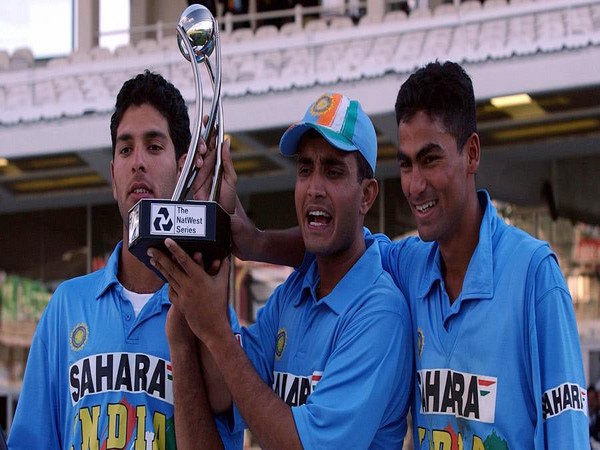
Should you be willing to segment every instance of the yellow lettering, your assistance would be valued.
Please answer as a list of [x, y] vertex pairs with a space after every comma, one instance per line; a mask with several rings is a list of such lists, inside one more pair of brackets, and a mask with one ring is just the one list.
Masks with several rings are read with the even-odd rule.
[[107, 448], [124, 448], [126, 444], [127, 432], [127, 409], [125, 405], [121, 404], [109, 404], [107, 412], [109, 420], [108, 429]]
[[418, 427], [418, 433], [419, 441], [419, 445], [422, 445], [426, 433], [426, 429], [421, 427]]
[[153, 419], [154, 433], [153, 450], [165, 450], [166, 444], [166, 416], [163, 414], [155, 411]]
[[439, 450], [451, 450], [452, 444], [452, 439], [450, 433], [446, 431], [442, 430], [434, 430], [433, 435], [434, 449]]
[[146, 427], [146, 407], [142, 405], [136, 407], [137, 425], [137, 429], [135, 441], [135, 450], [146, 450], [146, 439], [145, 435]]
[[485, 450], [484, 444], [480, 437], [476, 436], [474, 436], [473, 439], [472, 449], [475, 450]]
[[91, 408], [91, 414], [89, 408], [82, 408], [78, 411], [82, 429], [82, 449], [98, 450], [99, 446], [98, 431], [98, 421], [100, 413], [100, 406], [96, 405]]

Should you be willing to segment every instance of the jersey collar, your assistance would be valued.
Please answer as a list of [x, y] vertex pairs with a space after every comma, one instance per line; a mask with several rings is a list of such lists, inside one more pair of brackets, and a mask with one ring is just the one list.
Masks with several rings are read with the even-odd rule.
[[[378, 245], [372, 245], [375, 241], [370, 237], [365, 237], [365, 241], [367, 248], [365, 252], [337, 284], [330, 294], [319, 300], [319, 303], [326, 304], [335, 314], [342, 315], [352, 304], [351, 299], [355, 297], [355, 293], [363, 291], [365, 286], [373, 285], [383, 272], [381, 261], [381, 256]], [[303, 294], [294, 299], [294, 306], [298, 306], [303, 300], [311, 299], [316, 302], [316, 289], [320, 279], [318, 273], [316, 260], [313, 260], [305, 275], [302, 285], [302, 292]]]
[[[98, 300], [111, 288], [117, 286], [121, 286], [117, 277], [120, 257], [123, 246], [123, 242], [121, 240], [116, 246], [109, 258], [103, 271], [96, 295], [96, 299]], [[160, 306], [170, 303], [168, 297], [168, 285], [166, 282], [157, 293], [161, 298]]]
[[[493, 273], [493, 235], [501, 218], [498, 217], [497, 210], [493, 205], [487, 190], [478, 190], [478, 199], [484, 210], [484, 214], [479, 233], [479, 241], [469, 263], [463, 284], [459, 299], [493, 299], [494, 286]], [[431, 269], [426, 272], [424, 282], [419, 297], [426, 298], [436, 282], [441, 284], [443, 279], [442, 272], [441, 255], [438, 244], [434, 242], [426, 264]]]

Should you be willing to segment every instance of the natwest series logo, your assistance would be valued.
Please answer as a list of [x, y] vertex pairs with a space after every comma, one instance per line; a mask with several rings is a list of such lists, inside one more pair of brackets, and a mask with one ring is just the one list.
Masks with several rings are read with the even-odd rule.
[[421, 398], [421, 414], [445, 414], [467, 419], [488, 423], [493, 423], [495, 419], [497, 384], [497, 378], [454, 371], [447, 369], [430, 369], [418, 371], [417, 376]]
[[151, 355], [132, 353], [105, 353], [86, 357], [72, 364], [69, 369], [69, 377], [71, 398], [73, 406], [87, 395], [113, 391], [130, 392], [143, 392], [155, 398], [163, 400], [173, 405], [172, 376], [171, 366], [169, 362]]
[[569, 383], [565, 383], [544, 392], [542, 399], [542, 408], [544, 420], [562, 413], [568, 410], [573, 410], [580, 411], [587, 415], [588, 408], [587, 403], [587, 391], [576, 384]]
[[275, 393], [289, 406], [299, 406], [305, 404], [309, 395], [313, 392], [322, 377], [322, 371], [315, 371], [310, 377], [300, 376], [283, 372], [273, 371], [274, 380], [272, 388]]

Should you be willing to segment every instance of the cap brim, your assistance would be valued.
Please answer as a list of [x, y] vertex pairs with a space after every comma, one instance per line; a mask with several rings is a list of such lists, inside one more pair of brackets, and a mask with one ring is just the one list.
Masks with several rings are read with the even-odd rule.
[[292, 156], [296, 154], [298, 149], [298, 145], [303, 135], [308, 131], [312, 129], [317, 131], [324, 138], [335, 148], [345, 151], [354, 151], [359, 149], [354, 144], [343, 136], [330, 130], [330, 129], [311, 123], [300, 123], [293, 125], [282, 135], [279, 146], [282, 154], [286, 156]]

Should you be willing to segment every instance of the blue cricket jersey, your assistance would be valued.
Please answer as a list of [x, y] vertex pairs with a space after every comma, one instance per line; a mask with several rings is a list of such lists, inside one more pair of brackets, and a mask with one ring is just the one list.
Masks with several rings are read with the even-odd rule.
[[316, 294], [319, 278], [315, 261], [306, 260], [273, 294], [259, 314], [257, 323], [241, 333], [244, 349], [261, 377], [291, 408], [301, 442], [305, 449], [376, 449], [401, 448], [406, 431], [406, 417], [412, 385], [413, 354], [408, 306], [388, 274], [383, 271], [378, 246], [369, 239], [366, 251], [329, 295], [318, 300]]
[[480, 229], [479, 242], [472, 257], [458, 298], [451, 304], [445, 289], [439, 246], [434, 242], [426, 243], [415, 237], [392, 243], [383, 235], [377, 235], [383, 257], [383, 263], [409, 301], [412, 316], [415, 348], [416, 374], [413, 405], [414, 437], [416, 448], [480, 450], [487, 449], [589, 449], [586, 393], [581, 353], [572, 301], [554, 255], [547, 244], [504, 222], [498, 215], [487, 193], [481, 190], [478, 195], [485, 212]]
[[[165, 322], [170, 304], [166, 284], [149, 300], [137, 317], [117, 278], [119, 258], [123, 246], [119, 242], [104, 269], [64, 282], [57, 288], [36, 329], [27, 363], [23, 385], [9, 439], [10, 449], [106, 449], [115, 448], [142, 449], [151, 448], [163, 450], [176, 448], [175, 437], [171, 362], [165, 331]], [[241, 449], [243, 445], [243, 431], [230, 433], [226, 424], [217, 419], [217, 426], [226, 448]], [[232, 327], [237, 331], [237, 318], [230, 308]]]

